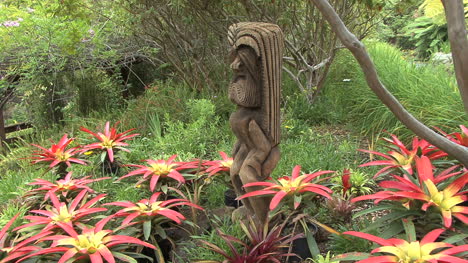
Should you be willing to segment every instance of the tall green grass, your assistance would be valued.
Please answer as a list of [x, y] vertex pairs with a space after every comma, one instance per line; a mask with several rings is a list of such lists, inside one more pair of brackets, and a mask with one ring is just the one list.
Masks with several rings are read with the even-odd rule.
[[[406, 58], [404, 53], [389, 44], [378, 42], [368, 42], [367, 48], [375, 64], [381, 80], [384, 84], [405, 107], [417, 118], [429, 127], [436, 126], [449, 130], [468, 123], [468, 117], [464, 110], [454, 76], [446, 71], [444, 67], [431, 64], [414, 63], [410, 59]], [[335, 104], [339, 105], [348, 112], [347, 119], [356, 129], [366, 135], [376, 134], [386, 130], [404, 137], [409, 137], [413, 134], [401, 124], [368, 87], [361, 69], [349, 51], [345, 50], [338, 53], [336, 62], [332, 68], [323, 95], [330, 98]]]

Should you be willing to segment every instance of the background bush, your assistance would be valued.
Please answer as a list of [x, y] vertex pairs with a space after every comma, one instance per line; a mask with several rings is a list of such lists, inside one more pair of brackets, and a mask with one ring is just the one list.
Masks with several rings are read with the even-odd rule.
[[[408, 110], [417, 118], [430, 127], [435, 126], [445, 129], [457, 127], [460, 123], [466, 123], [468, 119], [464, 112], [463, 107], [454, 76], [447, 72], [443, 66], [439, 66], [428, 63], [416, 63], [406, 58], [404, 53], [389, 44], [378, 42], [368, 42], [368, 48], [383, 83]], [[380, 101], [368, 87], [360, 68], [350, 53], [344, 50], [338, 54], [337, 62], [332, 68], [331, 77], [328, 81], [324, 95], [339, 105], [339, 108], [348, 109], [347, 120], [359, 131], [366, 135], [377, 134], [385, 130], [408, 137], [413, 135], [409, 132]]]

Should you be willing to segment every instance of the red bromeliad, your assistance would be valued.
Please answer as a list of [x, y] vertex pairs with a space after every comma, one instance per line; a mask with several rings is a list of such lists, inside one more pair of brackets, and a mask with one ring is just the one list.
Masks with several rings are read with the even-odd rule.
[[413, 174], [413, 168], [415, 159], [418, 155], [418, 150], [422, 156], [428, 156], [432, 160], [438, 159], [447, 155], [446, 153], [439, 150], [434, 146], [422, 139], [421, 140], [416, 137], [413, 140], [412, 144], [412, 148], [410, 151], [395, 135], [391, 134], [392, 140], [385, 138], [383, 139], [393, 145], [387, 155], [379, 152], [367, 150], [359, 149], [359, 151], [377, 155], [382, 157], [386, 160], [381, 160], [373, 161], [360, 165], [360, 167], [380, 165], [384, 165], [385, 167], [378, 171], [374, 176], [374, 178], [384, 173], [388, 172], [389, 169], [396, 168], [400, 168], [404, 170], [410, 174]]
[[28, 245], [31, 243], [53, 233], [45, 231], [43, 232], [28, 238], [16, 244], [10, 244], [10, 246], [6, 246], [7, 238], [7, 232], [8, 230], [20, 214], [16, 214], [3, 228], [0, 232], [0, 253], [4, 253], [7, 255], [0, 255], [4, 257], [0, 261], [0, 263], [12, 262], [14, 259], [16, 263], [16, 261], [32, 252], [40, 249], [40, 247]]
[[[357, 263], [373, 263], [377, 262], [382, 263], [422, 263], [426, 262], [435, 263], [467, 263], [468, 261], [457, 257], [453, 256], [461, 252], [466, 252], [468, 249], [468, 245], [455, 246], [444, 242], [434, 242], [444, 230], [442, 229], [435, 229], [427, 234], [421, 241], [417, 241], [409, 242], [405, 240], [396, 238], [384, 239], [370, 234], [353, 231], [344, 232], [343, 234], [355, 236], [372, 241], [382, 246], [373, 250], [371, 253], [384, 253], [388, 255], [381, 255], [375, 256], [356, 262]], [[444, 249], [436, 253], [432, 253], [437, 249]]]
[[209, 167], [205, 170], [210, 174], [207, 175], [211, 176], [221, 172], [229, 172], [231, 167], [233, 163], [233, 158], [228, 157], [227, 154], [222, 151], [218, 153], [221, 155], [222, 159], [223, 160], [207, 161], [202, 164]]
[[428, 197], [425, 193], [422, 187], [414, 183], [410, 180], [400, 176], [392, 175], [395, 181], [383, 181], [378, 184], [381, 187], [388, 190], [380, 191], [376, 193], [369, 195], [365, 195], [357, 197], [352, 199], [351, 202], [356, 202], [364, 200], [374, 200], [374, 203], [377, 204], [383, 200], [394, 201], [398, 201], [402, 202], [402, 205], [408, 208], [413, 200], [419, 200], [424, 201], [428, 199]]
[[[143, 174], [143, 180], [147, 180], [150, 176], [151, 177], [149, 185], [152, 192], [159, 189], [156, 187], [160, 178], [171, 178], [181, 183], [185, 183], [185, 179], [182, 174], [178, 170], [182, 168], [178, 166], [180, 164], [174, 161], [177, 155], [173, 155], [167, 160], [152, 160], [150, 159], [146, 160], [149, 166], [139, 165], [127, 165], [129, 166], [138, 167], [139, 169], [133, 171], [119, 178], [118, 181], [128, 177], [140, 174]], [[187, 165], [183, 165], [183, 169], [188, 169]], [[192, 168], [196, 168], [195, 164]]]
[[333, 171], [321, 171], [310, 174], [299, 175], [301, 167], [298, 165], [294, 167], [291, 176], [287, 176], [280, 178], [274, 182], [258, 182], [248, 183], [244, 185], [244, 188], [251, 187], [265, 187], [261, 190], [256, 190], [243, 195], [239, 199], [256, 196], [265, 195], [274, 195], [269, 206], [270, 210], [274, 210], [284, 197], [289, 196], [294, 196], [294, 210], [300, 205], [302, 199], [302, 195], [309, 193], [316, 193], [330, 199], [330, 193], [333, 191], [327, 187], [318, 184], [310, 183], [310, 181], [319, 176], [324, 174], [333, 173]]
[[106, 208], [92, 208], [92, 206], [105, 197], [105, 194], [100, 194], [79, 207], [78, 206], [87, 193], [87, 190], [82, 190], [68, 205], [64, 202], [60, 202], [54, 193], [49, 193], [49, 195], [53, 205], [49, 210], [33, 210], [29, 212], [38, 214], [43, 216], [26, 216], [23, 218], [30, 220], [30, 222], [13, 230], [18, 230], [36, 226], [43, 226], [43, 230], [40, 232], [49, 231], [57, 227], [58, 223], [68, 224], [70, 226], [77, 222], [85, 216], [96, 213], [106, 211]]
[[468, 207], [458, 205], [468, 199], [466, 192], [459, 192], [468, 182], [468, 173], [464, 174], [447, 186], [440, 192], [436, 185], [440, 185], [446, 179], [459, 174], [459, 172], [451, 172], [458, 166], [454, 166], [444, 171], [434, 178], [432, 165], [428, 157], [424, 156], [420, 158], [416, 158], [416, 165], [419, 185], [408, 179], [393, 175], [393, 177], [397, 181], [383, 181], [378, 184], [385, 189], [394, 189], [398, 191], [384, 190], [371, 195], [360, 196], [352, 199], [352, 202], [367, 200], [374, 200], [374, 203], [378, 203], [383, 200], [396, 201], [401, 201], [405, 207], [409, 208], [411, 203], [416, 199], [422, 202], [421, 210], [425, 211], [432, 206], [436, 207], [441, 213], [445, 227], [449, 228], [452, 223], [452, 215], [456, 217], [461, 221], [468, 225], [468, 218], [464, 215], [468, 215]]
[[463, 146], [468, 147], [468, 128], [463, 125], [460, 125], [462, 132], [456, 132], [449, 134], [448, 134], [440, 129], [439, 128], [435, 128], [450, 140], [458, 144]]
[[468, 213], [468, 207], [459, 205], [460, 204], [468, 200], [467, 191], [460, 192], [468, 182], [468, 173], [465, 173], [455, 180], [441, 191], [439, 191], [436, 185], [437, 181], [435, 177], [434, 179], [432, 167], [430, 161], [427, 157], [423, 157], [417, 160], [417, 165], [419, 178], [425, 185], [429, 193], [426, 202], [422, 207], [425, 212], [429, 206], [435, 206], [441, 213], [444, 222], [444, 226], [448, 228], [452, 225], [452, 216], [454, 216], [464, 223], [468, 224]]
[[69, 136], [66, 134], [59, 140], [58, 144], [54, 144], [48, 149], [38, 145], [32, 144], [34, 146], [42, 150], [43, 151], [37, 151], [34, 153], [33, 162], [35, 164], [41, 162], [50, 162], [49, 167], [53, 167], [61, 163], [65, 163], [67, 166], [71, 166], [71, 163], [76, 163], [86, 165], [86, 162], [82, 160], [72, 157], [79, 152], [79, 147], [75, 147], [68, 149], [66, 149], [69, 144], [75, 139], [67, 137]]
[[61, 193], [65, 198], [71, 192], [77, 192], [84, 189], [91, 193], [95, 192], [88, 185], [89, 183], [112, 178], [110, 177], [104, 177], [96, 179], [87, 179], [91, 176], [82, 177], [84, 178], [74, 179], [72, 177], [72, 172], [69, 172], [64, 179], [57, 180], [55, 183], [42, 179], [34, 179], [36, 180], [28, 185], [36, 185], [41, 186], [28, 192], [35, 193], [39, 192], [41, 193], [45, 192], [45, 199], [48, 200], [50, 193]]
[[348, 191], [349, 190], [350, 190], [352, 186], [350, 181], [351, 173], [349, 169], [344, 169], [341, 177], [343, 189], [342, 188], [343, 194], [343, 196], [346, 196]]
[[129, 244], [145, 246], [155, 250], [155, 246], [131, 236], [119, 235], [113, 235], [113, 230], [103, 230], [104, 225], [113, 217], [111, 216], [99, 221], [94, 228], [83, 228], [80, 234], [70, 225], [62, 223], [58, 223], [58, 226], [64, 230], [67, 235], [57, 235], [45, 237], [41, 239], [43, 241], [52, 240], [53, 242], [49, 248], [42, 249], [23, 258], [22, 260], [35, 256], [47, 254], [62, 253], [59, 263], [68, 262], [77, 262], [84, 259], [88, 259], [92, 263], [102, 263], [103, 259], [110, 263], [114, 263], [116, 262], [115, 258], [121, 259], [128, 262], [128, 257], [117, 251], [112, 251], [113, 247], [122, 244]]
[[136, 218], [143, 221], [152, 220], [158, 217], [163, 217], [174, 221], [178, 224], [180, 224], [182, 220], [185, 220], [185, 217], [180, 213], [176, 211], [171, 209], [172, 207], [186, 205], [194, 207], [203, 210], [200, 206], [194, 204], [185, 199], [172, 199], [164, 201], [159, 201], [157, 200], [161, 193], [162, 192], [156, 192], [149, 199], [143, 199], [136, 203], [128, 202], [130, 201], [120, 202], [112, 202], [105, 205], [114, 205], [124, 207], [124, 208], [117, 212], [115, 215], [119, 217], [126, 217], [122, 223], [124, 225], [128, 224]]
[[117, 133], [116, 127], [119, 122], [118, 122], [110, 129], [110, 123], [106, 122], [104, 131], [102, 134], [101, 132], [95, 133], [83, 127], [80, 128], [80, 130], [88, 133], [94, 136], [99, 142], [94, 143], [90, 144], [84, 146], [82, 151], [84, 152], [89, 151], [95, 149], [99, 149], [107, 151], [108, 159], [109, 157], [110, 162], [114, 162], [114, 150], [117, 149], [129, 152], [130, 151], [122, 147], [124, 146], [128, 146], [128, 144], [122, 141], [124, 141], [132, 138], [140, 134], [127, 134], [136, 129], [130, 129], [122, 133]]

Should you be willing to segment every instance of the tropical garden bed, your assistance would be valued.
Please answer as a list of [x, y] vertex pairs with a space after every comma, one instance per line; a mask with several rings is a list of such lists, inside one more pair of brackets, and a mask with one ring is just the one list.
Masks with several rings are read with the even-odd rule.
[[[264, 227], [238, 210], [224, 208], [223, 193], [229, 186], [228, 172], [232, 160], [223, 150], [215, 160], [191, 159], [184, 161], [176, 154], [165, 158], [142, 159], [143, 152], [137, 152], [146, 140], [139, 137], [135, 130], [119, 131], [117, 124], [112, 127], [107, 122], [95, 132], [82, 127], [75, 138], [69, 138], [66, 133], [58, 142], [41, 146], [34, 144], [33, 167], [40, 170], [41, 178], [30, 179], [25, 193], [14, 200], [5, 200], [11, 205], [17, 204], [20, 211], [7, 224], [2, 232], [7, 261], [37, 262], [89, 260], [93, 262], [120, 260], [134, 262], [217, 262], [224, 257], [230, 262], [268, 262], [293, 257], [289, 242], [305, 236], [310, 262], [333, 262], [359, 260], [366, 262], [407, 260], [419, 258], [436, 262], [466, 262], [461, 252], [466, 252], [466, 209], [462, 206], [466, 196], [463, 190], [468, 180], [464, 167], [424, 140], [414, 138], [411, 145], [403, 143], [393, 134], [385, 141], [389, 151], [359, 150], [361, 154], [350, 154], [367, 160], [367, 154], [373, 155], [371, 161], [364, 161], [359, 167], [383, 166], [371, 177], [357, 169], [336, 171], [305, 168], [298, 165], [289, 170], [280, 164], [281, 174], [275, 173], [269, 183], [261, 183], [262, 188], [248, 195], [275, 195], [270, 206], [270, 224]], [[342, 157], [348, 155], [342, 136], [326, 132], [303, 140], [337, 137]], [[466, 144], [468, 130], [462, 125], [462, 132], [444, 135], [460, 144]], [[5, 219], [15, 210], [5, 206], [2, 211]], [[285, 158], [299, 150], [285, 148]], [[380, 246], [367, 255], [373, 241]], [[347, 142], [348, 151], [359, 144]], [[202, 100], [192, 104], [210, 105]], [[403, 233], [402, 239], [389, 239]], [[114, 166], [119, 169], [107, 169]]]

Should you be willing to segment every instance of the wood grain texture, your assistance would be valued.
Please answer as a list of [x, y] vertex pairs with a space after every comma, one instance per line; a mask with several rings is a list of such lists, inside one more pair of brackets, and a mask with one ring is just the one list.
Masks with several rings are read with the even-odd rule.
[[[280, 138], [280, 108], [283, 38], [282, 30], [275, 24], [246, 22], [232, 25], [228, 32], [228, 39], [231, 46], [231, 68], [234, 74], [229, 87], [229, 99], [238, 106], [236, 111], [231, 115], [230, 120], [231, 129], [237, 138], [233, 151], [234, 162], [231, 168], [231, 180], [238, 195], [259, 189], [254, 186], [244, 190], [243, 185], [254, 182], [263, 181], [269, 176], [278, 163], [280, 156], [279, 146]], [[244, 204], [259, 221], [266, 222], [269, 208], [270, 197], [251, 197], [243, 200]]]

